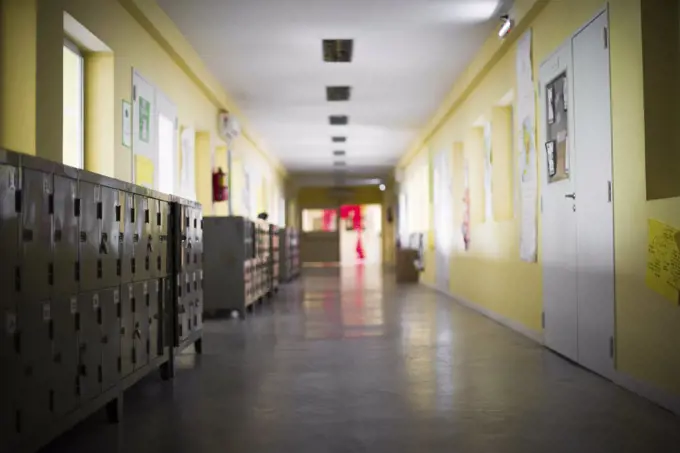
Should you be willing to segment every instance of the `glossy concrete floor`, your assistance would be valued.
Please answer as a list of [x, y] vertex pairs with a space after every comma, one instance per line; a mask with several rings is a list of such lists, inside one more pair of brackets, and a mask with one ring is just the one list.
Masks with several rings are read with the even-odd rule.
[[165, 383], [153, 374], [126, 395], [124, 421], [119, 425], [108, 425], [102, 413], [94, 416], [47, 448], [47, 452], [94, 453], [272, 452], [320, 453], [329, 452], [451, 453], [558, 452], [680, 452], [680, 419], [642, 399], [554, 355], [529, 340], [423, 287], [398, 287], [376, 269], [310, 269], [302, 281], [285, 287], [273, 304], [261, 308], [245, 322], [228, 320], [207, 323], [203, 355], [183, 354], [175, 382]]

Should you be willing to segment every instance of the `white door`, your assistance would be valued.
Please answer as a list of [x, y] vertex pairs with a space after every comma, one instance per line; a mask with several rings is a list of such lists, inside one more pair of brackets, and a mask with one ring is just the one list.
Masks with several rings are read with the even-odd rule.
[[149, 160], [154, 170], [152, 179], [153, 183], [150, 188], [155, 189], [158, 187], [158, 178], [156, 169], [158, 168], [157, 149], [156, 143], [157, 137], [156, 104], [155, 87], [141, 76], [138, 72], [133, 71], [133, 148], [132, 171], [132, 182], [139, 184], [146, 184], [148, 181], [138, 181], [136, 169], [136, 160], [135, 156], [138, 155]]
[[440, 290], [449, 292], [450, 268], [450, 257], [452, 244], [453, 224], [453, 212], [452, 193], [450, 155], [448, 150], [443, 150], [435, 155], [433, 172], [434, 176], [434, 218], [436, 286]]
[[541, 185], [542, 251], [544, 319], [544, 337], [546, 346], [575, 361], [578, 361], [577, 250], [575, 182], [571, 172], [576, 163], [572, 145], [573, 125], [569, 85], [571, 78], [571, 44], [563, 47], [540, 66], [540, 94], [539, 125], [540, 131], [538, 147]]
[[[163, 193], [172, 194], [180, 194], [179, 161], [178, 150], [177, 110], [174, 104], [160, 91], [156, 89], [158, 144], [157, 189]], [[193, 165], [189, 168], [193, 171]], [[193, 153], [191, 157], [193, 160]], [[187, 196], [187, 194], [180, 195]]]
[[609, 55], [607, 35], [608, 21], [606, 11], [573, 38], [573, 76], [575, 147], [578, 170], [575, 174], [576, 190], [578, 253], [578, 327], [579, 363], [600, 374], [611, 377], [613, 371], [614, 301], [613, 212], [611, 193], [612, 168], [611, 112]]

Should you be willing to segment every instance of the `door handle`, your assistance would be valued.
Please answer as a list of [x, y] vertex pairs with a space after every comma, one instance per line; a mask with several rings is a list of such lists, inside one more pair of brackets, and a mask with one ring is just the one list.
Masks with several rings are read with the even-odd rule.
[[572, 194], [565, 194], [565, 198], [570, 198], [574, 200], [576, 199], [576, 194], [574, 193], [570, 193]]

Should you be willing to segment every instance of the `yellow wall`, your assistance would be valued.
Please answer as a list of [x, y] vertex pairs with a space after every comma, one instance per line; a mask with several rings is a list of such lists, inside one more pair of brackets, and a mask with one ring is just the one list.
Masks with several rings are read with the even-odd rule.
[[0, 0], [0, 147], [29, 154], [35, 154], [36, 124], [36, 89], [35, 85], [36, 61], [36, 0]]
[[[205, 190], [212, 169], [199, 167], [212, 161], [214, 145], [223, 145], [217, 134], [217, 114], [223, 108], [235, 113], [239, 111], [171, 22], [154, 2], [134, 0], [99, 0], [95, 6], [91, 0], [2, 0], [1, 6], [0, 77], [2, 107], [0, 121], [0, 146], [58, 161], [62, 161], [62, 73], [63, 11], [67, 12], [111, 49], [112, 66], [108, 78], [85, 81], [90, 86], [109, 84], [112, 97], [97, 110], [99, 131], [97, 135], [86, 130], [86, 168], [127, 181], [132, 180], [131, 167], [132, 151], [122, 145], [122, 100], [130, 101], [133, 68], [155, 85], [176, 105], [180, 127], [192, 127], [197, 131], [209, 134], [211, 144], [200, 152], [209, 152], [210, 156], [197, 156], [197, 189], [199, 201], [205, 205], [211, 204], [210, 190]], [[244, 142], [249, 151], [262, 155], [278, 179], [284, 176], [283, 169], [255, 144], [247, 130], [236, 140], [234, 146], [239, 148]], [[87, 126], [92, 121], [91, 109], [87, 114]], [[102, 136], [113, 142], [102, 143]]]
[[[470, 163], [472, 218], [471, 250], [455, 250], [451, 262], [451, 292], [539, 333], [541, 329], [542, 295], [542, 278], [539, 247], [539, 264], [526, 263], [519, 260], [519, 218], [512, 205], [513, 197], [498, 198], [494, 193], [496, 219], [492, 222], [484, 222], [483, 149], [475, 123], [482, 116], [499, 122], [497, 105], [515, 86], [515, 41], [529, 25], [533, 31], [533, 55], [535, 80], [540, 65], [552, 52], [606, 5], [601, 0], [549, 1], [518, 0], [515, 4], [518, 25], [513, 35], [503, 43], [493, 35], [457, 83], [442, 107], [421, 134], [421, 139], [403, 158], [399, 165], [406, 166], [414, 158], [428, 150], [454, 149], [454, 177], [461, 180], [463, 155]], [[647, 202], [645, 171], [645, 134], [641, 13], [641, 0], [613, 0], [609, 2], [611, 54], [616, 284], [616, 362], [618, 371], [680, 396], [680, 308], [645, 287], [647, 219], [652, 216], [680, 228], [680, 197]], [[494, 161], [494, 174], [501, 171], [504, 187], [516, 187], [511, 160]], [[432, 283], [434, 279], [434, 252], [427, 251], [425, 281]], [[454, 197], [455, 229], [459, 229], [462, 201]], [[454, 190], [460, 195], [463, 182], [457, 181]], [[658, 85], [647, 90], [663, 90]], [[680, 180], [676, 171], [674, 182]]]

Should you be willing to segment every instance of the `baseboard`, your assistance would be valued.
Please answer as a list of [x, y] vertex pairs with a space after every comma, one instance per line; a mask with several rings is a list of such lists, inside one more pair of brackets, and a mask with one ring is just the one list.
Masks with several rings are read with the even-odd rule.
[[516, 321], [506, 317], [463, 298], [449, 292], [442, 290], [431, 284], [422, 282], [423, 285], [440, 293], [450, 298], [454, 301], [483, 315], [514, 331], [527, 337], [542, 345], [543, 343], [543, 337], [542, 333], [531, 330], [522, 324]]
[[680, 396], [674, 395], [666, 391], [660, 389], [646, 382], [637, 379], [623, 372], [617, 371], [614, 376], [614, 382], [618, 385], [644, 398], [645, 398], [675, 414], [680, 416]]
[[[613, 381], [616, 384], [670, 411], [677, 415], [680, 415], [680, 396], [673, 395], [646, 382], [639, 380], [619, 371], [615, 371]], [[544, 344], [544, 339], [542, 333], [536, 332], [529, 329], [516, 321], [510, 319], [463, 298], [442, 290], [433, 285], [427, 283], [421, 282], [422, 285], [447, 296], [457, 303], [473, 310], [533, 340], [542, 345]]]

